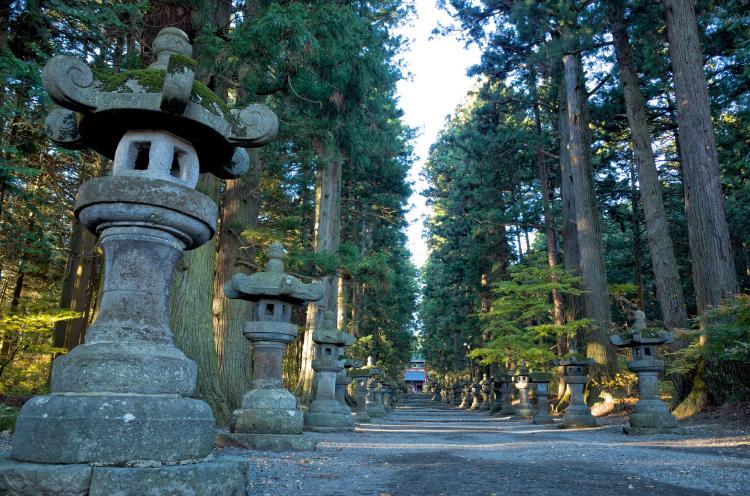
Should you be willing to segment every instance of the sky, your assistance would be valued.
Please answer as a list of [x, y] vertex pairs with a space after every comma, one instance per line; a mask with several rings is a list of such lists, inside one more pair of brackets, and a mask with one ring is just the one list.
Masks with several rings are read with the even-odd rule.
[[407, 124], [418, 129], [419, 133], [415, 143], [415, 154], [417, 158], [409, 174], [409, 179], [413, 184], [414, 193], [409, 201], [411, 209], [407, 217], [409, 224], [407, 229], [408, 245], [415, 265], [420, 268], [427, 257], [427, 248], [423, 236], [424, 221], [429, 213], [424, 197], [420, 193], [427, 185], [420, 177], [420, 172], [427, 157], [430, 145], [434, 142], [447, 117], [463, 100], [473, 83], [465, 73], [469, 67], [480, 61], [480, 50], [475, 46], [466, 48], [463, 42], [455, 37], [432, 37], [432, 30], [440, 23], [444, 25], [451, 23], [448, 14], [435, 6], [436, 0], [415, 0], [416, 17], [410, 25], [403, 28], [398, 32], [410, 40], [409, 50], [403, 54], [406, 70], [413, 77], [399, 82], [397, 89], [400, 98], [399, 103], [405, 114], [404, 119]]

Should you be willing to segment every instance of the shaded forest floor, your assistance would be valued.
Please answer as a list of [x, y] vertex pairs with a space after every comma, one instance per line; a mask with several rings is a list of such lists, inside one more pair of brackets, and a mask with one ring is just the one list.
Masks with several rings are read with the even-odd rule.
[[[633, 437], [623, 435], [617, 418], [603, 419], [604, 426], [582, 430], [562, 430], [552, 426], [540, 426], [489, 416], [485, 413], [466, 412], [417, 396], [409, 396], [385, 418], [358, 426], [355, 433], [329, 434], [312, 434], [318, 440], [318, 449], [310, 452], [259, 452], [224, 446], [217, 449], [218, 453], [244, 456], [250, 460], [249, 494], [263, 496], [321, 495], [332, 496], [434, 496], [459, 494], [484, 496], [553, 494], [564, 495], [692, 495], [747, 494], [750, 481], [750, 405], [744, 405], [707, 411], [681, 423], [682, 434]], [[8, 433], [0, 435], [0, 449], [8, 446]]]

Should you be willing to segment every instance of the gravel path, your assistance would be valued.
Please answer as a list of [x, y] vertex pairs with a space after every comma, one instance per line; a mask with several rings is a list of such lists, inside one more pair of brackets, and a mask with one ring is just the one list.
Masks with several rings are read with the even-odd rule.
[[750, 437], [745, 430], [717, 429], [712, 425], [691, 424], [679, 435], [630, 437], [622, 434], [619, 424], [582, 430], [561, 430], [553, 426], [540, 426], [489, 416], [485, 413], [466, 412], [430, 401], [421, 396], [408, 396], [386, 418], [358, 426], [356, 433], [314, 434], [319, 443], [316, 451], [275, 453], [250, 451], [229, 447], [219, 449], [220, 453], [247, 456], [250, 460], [250, 494], [262, 496], [340, 496], [539, 495], [676, 495], [750, 494]]

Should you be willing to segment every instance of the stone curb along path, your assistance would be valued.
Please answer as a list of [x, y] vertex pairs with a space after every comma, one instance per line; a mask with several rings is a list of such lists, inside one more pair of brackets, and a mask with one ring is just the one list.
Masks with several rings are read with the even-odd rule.
[[387, 417], [358, 425], [356, 432], [331, 434], [311, 433], [318, 444], [315, 452], [261, 452], [229, 447], [218, 450], [222, 455], [241, 456], [250, 460], [249, 494], [265, 496], [349, 496], [532, 495], [658, 495], [662, 496], [745, 495], [750, 484], [750, 437], [746, 434], [702, 437], [700, 428], [683, 429], [683, 435], [668, 434], [635, 437], [623, 435], [621, 424], [574, 430], [557, 429], [557, 425], [538, 425], [489, 414], [485, 411], [471, 412], [433, 401], [421, 395], [408, 395]]

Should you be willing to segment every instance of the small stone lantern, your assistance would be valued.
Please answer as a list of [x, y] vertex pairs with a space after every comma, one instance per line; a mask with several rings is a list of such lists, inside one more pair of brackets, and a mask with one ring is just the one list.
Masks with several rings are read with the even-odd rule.
[[284, 272], [283, 258], [285, 251], [281, 243], [273, 243], [267, 253], [268, 261], [264, 270], [250, 275], [236, 274], [224, 285], [224, 293], [227, 298], [255, 301], [253, 320], [247, 321], [243, 334], [253, 345], [253, 369], [250, 389], [243, 397], [241, 408], [233, 412], [230, 425], [231, 438], [244, 446], [253, 449], [273, 450], [294, 449], [311, 449], [312, 439], [302, 435], [303, 423], [303, 413], [299, 406], [297, 398], [282, 387], [282, 363], [284, 348], [297, 337], [298, 327], [290, 322], [293, 306], [321, 300], [324, 294], [322, 285], [318, 283], [305, 284], [295, 277]]
[[635, 411], [630, 417], [629, 426], [624, 427], [624, 432], [628, 434], [649, 434], [673, 432], [677, 429], [678, 423], [664, 402], [660, 399], [658, 391], [658, 378], [664, 367], [664, 361], [657, 359], [656, 347], [671, 343], [674, 338], [670, 332], [663, 330], [647, 330], [645, 322], [645, 314], [641, 311], [635, 311], [635, 323], [632, 332], [610, 336], [610, 341], [614, 346], [622, 348], [631, 348], [633, 360], [628, 363], [628, 369], [638, 375], [639, 399], [635, 406]]
[[513, 376], [510, 368], [510, 364], [508, 362], [502, 366], [498, 372], [498, 378], [501, 384], [501, 406], [497, 413], [502, 416], [512, 416], [515, 412], [513, 405], [513, 390], [515, 389], [513, 386]]
[[385, 389], [380, 377], [372, 377], [370, 385], [370, 397], [372, 398], [372, 402], [368, 404], [368, 412], [371, 417], [384, 417], [387, 413], [383, 402]]
[[357, 339], [352, 335], [342, 331], [340, 335], [340, 339], [338, 343], [339, 353], [339, 359], [343, 369], [337, 374], [335, 384], [335, 394], [336, 400], [339, 404], [342, 412], [347, 418], [352, 428], [353, 428], [355, 421], [351, 410], [346, 402], [346, 392], [348, 387], [353, 381], [347, 372], [354, 367], [351, 359], [344, 357], [344, 349], [354, 343]]
[[478, 410], [481, 403], [481, 387], [479, 384], [478, 378], [474, 377], [472, 380], [470, 388], [471, 397], [472, 401], [469, 410]]
[[514, 417], [521, 419], [530, 419], [533, 415], [533, 406], [529, 400], [529, 390], [530, 374], [525, 361], [522, 359], [520, 366], [515, 375], [515, 387], [519, 393], [519, 402], [514, 409]]
[[452, 394], [453, 404], [459, 406], [462, 400], [461, 395], [462, 397], [462, 381], [457, 378], [453, 381], [452, 388]]
[[348, 371], [354, 382], [357, 408], [356, 413], [356, 422], [370, 422], [370, 417], [367, 409], [368, 395], [368, 385], [370, 378], [372, 375], [373, 368], [359, 367]]
[[431, 400], [434, 401], [441, 401], [441, 385], [439, 379], [435, 379], [433, 383], [432, 392], [432, 396]]
[[373, 357], [369, 356], [367, 360], [367, 364], [364, 368], [370, 373], [367, 385], [367, 395], [366, 402], [368, 415], [371, 417], [384, 417], [386, 414], [382, 401], [382, 387], [379, 382], [379, 378], [382, 374], [381, 370], [375, 367]]
[[175, 267], [184, 252], [205, 244], [215, 233], [218, 207], [210, 198], [195, 190], [200, 172], [224, 178], [237, 178], [249, 169], [249, 156], [244, 147], [260, 147], [274, 136], [278, 125], [274, 113], [262, 104], [230, 109], [209, 88], [194, 79], [196, 66], [188, 36], [178, 28], [161, 29], [153, 44], [157, 59], [148, 68], [106, 76], [93, 73], [84, 60], [63, 54], [47, 61], [41, 78], [50, 98], [62, 108], [53, 109], [45, 121], [45, 132], [60, 148], [92, 149], [113, 160], [112, 176], [91, 178], [79, 187], [74, 214], [86, 229], [99, 236], [105, 264], [99, 310], [83, 344], [54, 360], [51, 373], [51, 393], [28, 400], [18, 416], [12, 442], [11, 459], [0, 466], [0, 494], [18, 494], [16, 480], [21, 473], [28, 494], [58, 494], [63, 489], [72, 494], [144, 494], [172, 487], [190, 487], [195, 493], [244, 493], [245, 469], [240, 461], [206, 461], [214, 446], [215, 420], [209, 405], [196, 397], [197, 365], [175, 346], [169, 323], [169, 291]]
[[339, 344], [344, 340], [335, 325], [335, 315], [330, 311], [325, 311], [322, 326], [314, 330], [312, 338], [316, 345], [316, 354], [311, 366], [315, 372], [316, 382], [315, 396], [304, 416], [304, 427], [308, 430], [320, 432], [330, 432], [349, 431], [353, 430], [353, 422], [349, 413], [343, 411], [340, 404], [336, 399], [336, 390], [337, 374], [344, 368], [339, 358]]
[[552, 378], [551, 374], [544, 372], [533, 372], [531, 375], [531, 379], [534, 386], [537, 400], [536, 410], [533, 416], [533, 423], [541, 425], [555, 423], [549, 414], [548, 397], [550, 383]]
[[479, 408], [483, 410], [490, 410], [491, 406], [490, 397], [491, 392], [492, 394], [492, 383], [489, 378], [487, 373], [484, 373], [482, 381], [480, 382], [481, 394], [481, 403]]
[[569, 404], [566, 410], [563, 418], [563, 422], [560, 427], [566, 428], [573, 427], [589, 427], [597, 425], [589, 407], [585, 403], [583, 394], [585, 386], [590, 380], [587, 374], [591, 361], [583, 355], [577, 352], [576, 348], [572, 346], [570, 352], [559, 362], [561, 370], [561, 374], [563, 382], [570, 387], [570, 397]]
[[466, 409], [470, 408], [472, 397], [471, 399], [470, 385], [469, 381], [465, 378], [461, 382], [461, 401], [459, 405], [459, 409]]

